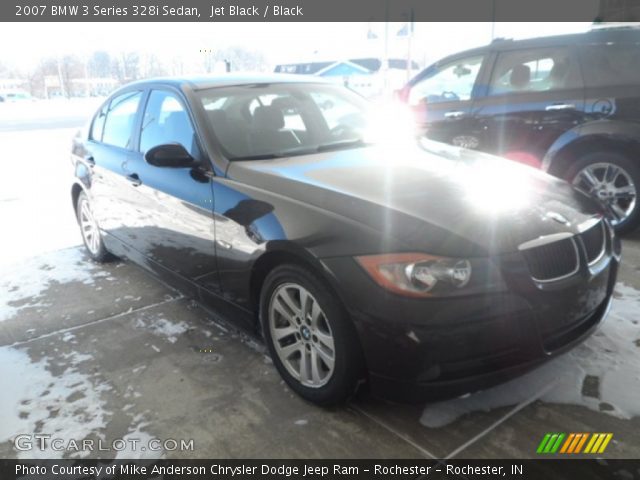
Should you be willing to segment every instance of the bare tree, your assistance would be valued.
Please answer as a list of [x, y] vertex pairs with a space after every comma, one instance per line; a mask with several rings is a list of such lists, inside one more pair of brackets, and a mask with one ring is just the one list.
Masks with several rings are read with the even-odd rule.
[[84, 69], [84, 64], [79, 57], [72, 55], [64, 55], [59, 61], [59, 73], [65, 94], [68, 97], [74, 96], [82, 93], [82, 88], [73, 82], [74, 79], [84, 78], [85, 74]]
[[12, 73], [9, 68], [9, 67], [4, 64], [1, 61], [0, 64], [0, 78], [10, 78], [12, 77]]
[[102, 78], [106, 78], [111, 77], [111, 57], [108, 52], [102, 51], [96, 51], [89, 57], [88, 66], [89, 75], [92, 77]]
[[156, 54], [150, 53], [142, 56], [141, 65], [140, 78], [146, 78], [164, 76], [168, 73], [166, 68], [160, 60]]
[[40, 61], [36, 67], [29, 71], [26, 75], [27, 87], [31, 95], [35, 97], [47, 97], [49, 94], [45, 85], [45, 77], [58, 77], [57, 60], [54, 58], [45, 58]]
[[218, 52], [218, 59], [230, 62], [232, 70], [268, 71], [269, 67], [263, 52], [255, 50], [248, 50], [242, 47], [236, 46], [232, 46]]
[[111, 59], [111, 67], [112, 77], [117, 79], [122, 84], [135, 80], [140, 79], [140, 56], [138, 52], [131, 51], [129, 52], [122, 52]]

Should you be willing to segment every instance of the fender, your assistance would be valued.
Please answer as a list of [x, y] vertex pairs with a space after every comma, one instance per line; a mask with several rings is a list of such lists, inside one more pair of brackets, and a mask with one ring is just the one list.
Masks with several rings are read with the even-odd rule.
[[542, 163], [542, 169], [547, 172], [551, 170], [554, 163], [559, 160], [567, 147], [593, 140], [603, 140], [627, 143], [640, 143], [640, 123], [603, 119], [590, 122], [577, 126], [561, 135], [552, 145], [545, 156]]

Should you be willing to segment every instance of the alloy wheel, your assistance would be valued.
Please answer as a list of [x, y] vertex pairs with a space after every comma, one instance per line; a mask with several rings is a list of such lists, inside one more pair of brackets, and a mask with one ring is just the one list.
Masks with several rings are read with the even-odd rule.
[[580, 170], [573, 180], [573, 185], [580, 190], [601, 200], [607, 207], [612, 215], [612, 224], [616, 225], [626, 220], [634, 211], [637, 199], [637, 189], [630, 174], [623, 168], [612, 163], [601, 162], [589, 165]]
[[85, 200], [80, 203], [80, 211], [79, 218], [82, 235], [86, 245], [90, 252], [95, 255], [98, 255], [100, 248], [100, 234], [99, 229], [92, 212], [88, 201]]
[[300, 285], [293, 283], [286, 283], [277, 287], [272, 294], [269, 306], [269, 327], [272, 340], [279, 359], [289, 373], [305, 387], [318, 388], [327, 384], [333, 375], [335, 363], [335, 353], [334, 338], [326, 316], [317, 301], [310, 292]]

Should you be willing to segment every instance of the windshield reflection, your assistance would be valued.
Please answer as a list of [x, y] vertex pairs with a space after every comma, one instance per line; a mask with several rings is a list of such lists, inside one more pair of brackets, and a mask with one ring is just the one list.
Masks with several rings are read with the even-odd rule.
[[401, 106], [394, 103], [372, 104], [354, 92], [336, 85], [320, 83], [279, 83], [215, 88], [202, 91], [199, 95], [214, 134], [225, 154], [231, 160], [258, 160], [364, 147], [377, 143], [410, 139], [414, 127], [410, 116]]

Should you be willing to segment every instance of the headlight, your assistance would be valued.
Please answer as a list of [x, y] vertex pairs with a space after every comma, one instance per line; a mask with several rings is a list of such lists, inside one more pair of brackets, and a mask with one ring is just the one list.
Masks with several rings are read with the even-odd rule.
[[484, 291], [498, 289], [504, 285], [497, 268], [487, 259], [475, 259], [471, 260], [436, 256], [425, 254], [404, 253], [400, 254], [385, 254], [355, 257], [358, 262], [377, 284], [388, 290], [401, 295], [415, 297], [427, 297]]

